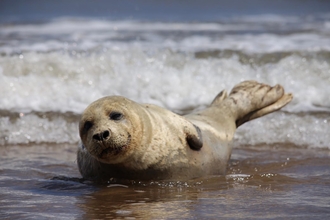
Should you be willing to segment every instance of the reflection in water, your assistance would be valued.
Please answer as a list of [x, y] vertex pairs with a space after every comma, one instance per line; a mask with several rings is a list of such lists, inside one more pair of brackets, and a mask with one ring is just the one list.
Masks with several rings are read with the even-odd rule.
[[40, 145], [38, 146], [13, 146], [0, 148], [0, 196], [1, 200], [0, 213], [0, 218], [29, 218], [38, 219], [42, 218], [79, 219], [133, 218], [146, 219], [192, 219], [225, 217], [232, 218], [284, 218], [299, 217], [309, 218], [330, 216], [330, 192], [328, 188], [330, 181], [330, 154], [328, 150], [320, 150], [304, 149], [287, 146], [238, 147], [234, 149], [232, 159], [228, 167], [228, 172], [226, 176], [215, 176], [183, 182], [170, 181], [154, 182], [147, 182], [116, 180], [105, 183], [94, 183], [81, 179], [75, 163], [75, 145], [62, 146], [58, 145]]

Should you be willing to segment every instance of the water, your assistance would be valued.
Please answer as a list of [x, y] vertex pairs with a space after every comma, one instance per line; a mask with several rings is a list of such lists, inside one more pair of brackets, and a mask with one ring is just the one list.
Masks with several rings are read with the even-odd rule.
[[[235, 8], [231, 2], [210, 2], [189, 4], [184, 2], [161, 5], [146, 1], [137, 1], [135, 6], [116, 4], [108, 11], [98, 3], [93, 5], [84, 1], [76, 15], [67, 12], [75, 3], [48, 5], [41, 4], [36, 8], [22, 4], [30, 9], [18, 14], [19, 10], [4, 0], [0, 6], [0, 77], [0, 218], [37, 219], [54, 218], [58, 219], [125, 218], [162, 219], [242, 218], [324, 219], [330, 216], [330, 144], [330, 24], [329, 4], [321, 1], [306, 1], [298, 7], [296, 1], [275, 3], [268, 5], [256, 0], [254, 9], [246, 5], [244, 10]], [[75, 160], [76, 145], [79, 139], [77, 124], [81, 113], [86, 106], [97, 98], [108, 95], [122, 95], [139, 102], [153, 103], [180, 113], [205, 107], [222, 88], [229, 90], [236, 84], [245, 79], [253, 79], [273, 85], [279, 83], [289, 92], [294, 93], [294, 100], [281, 111], [246, 124], [239, 128], [235, 137], [235, 148], [225, 176], [214, 176], [187, 182], [130, 182], [97, 184], [81, 180]], [[56, 12], [48, 13], [50, 8], [56, 8]]]
[[296, 219], [323, 219], [330, 215], [330, 193], [328, 189], [330, 183], [329, 150], [311, 150], [285, 146], [279, 146], [237, 147], [234, 151], [226, 176], [215, 176], [184, 182], [125, 182], [121, 184], [103, 184], [99, 185], [80, 180], [76, 170], [74, 145], [44, 145], [34, 146], [11, 146], [0, 148], [1, 174], [0, 180], [1, 198], [0, 215], [2, 219], [8, 218], [13, 219], [115, 219], [133, 218], [144, 219], [203, 219], [207, 218], [246, 219]]

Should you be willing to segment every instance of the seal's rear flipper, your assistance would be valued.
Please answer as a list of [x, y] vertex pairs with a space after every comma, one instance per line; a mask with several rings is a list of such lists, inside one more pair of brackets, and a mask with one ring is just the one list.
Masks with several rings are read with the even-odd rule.
[[283, 87], [279, 85], [275, 85], [274, 87], [254, 81], [244, 81], [233, 88], [228, 98], [232, 101], [232, 105], [234, 105], [236, 110], [236, 125], [237, 127], [248, 121], [249, 121], [273, 112], [279, 110], [291, 101], [293, 97], [292, 94], [285, 94]]
[[236, 122], [236, 126], [238, 127], [246, 122], [263, 116], [267, 114], [271, 113], [280, 109], [290, 102], [291, 101], [293, 97], [292, 94], [285, 94], [276, 102], [268, 106], [263, 108], [249, 113], [242, 118], [238, 119]]

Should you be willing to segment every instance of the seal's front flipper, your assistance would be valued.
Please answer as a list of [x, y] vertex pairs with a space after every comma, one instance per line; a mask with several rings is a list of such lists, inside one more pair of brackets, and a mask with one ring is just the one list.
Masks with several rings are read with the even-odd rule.
[[107, 181], [113, 176], [112, 172], [111, 174], [112, 169], [110, 169], [108, 164], [103, 164], [105, 163], [100, 162], [89, 153], [88, 152], [85, 146], [80, 142], [79, 142], [78, 146], [77, 157], [77, 162], [79, 171], [85, 180], [100, 181], [100, 182]]
[[200, 128], [197, 126], [193, 124], [191, 125], [193, 126], [185, 127], [186, 139], [187, 142], [189, 146], [192, 150], [199, 150], [202, 148], [203, 144], [202, 134]]
[[275, 85], [274, 87], [254, 81], [244, 81], [233, 88], [229, 96], [236, 113], [236, 125], [237, 127], [241, 125], [246, 122], [265, 115], [271, 113], [280, 109], [290, 102], [293, 98], [292, 94], [285, 94], [283, 87], [279, 85]]

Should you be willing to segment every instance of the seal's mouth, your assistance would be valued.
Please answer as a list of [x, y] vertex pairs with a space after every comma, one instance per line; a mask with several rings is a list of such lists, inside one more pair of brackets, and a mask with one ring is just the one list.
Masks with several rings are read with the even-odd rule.
[[119, 147], [110, 147], [105, 149], [100, 153], [99, 157], [102, 158], [110, 154], [115, 156], [116, 155], [117, 155], [129, 147], [126, 145], [123, 146]]
[[105, 159], [105, 157], [106, 157], [110, 155], [111, 155], [115, 156], [128, 149], [131, 139], [131, 136], [132, 135], [128, 134], [128, 138], [126, 144], [122, 146], [112, 146], [105, 149], [101, 151], [100, 155], [99, 153], [99, 158]]

